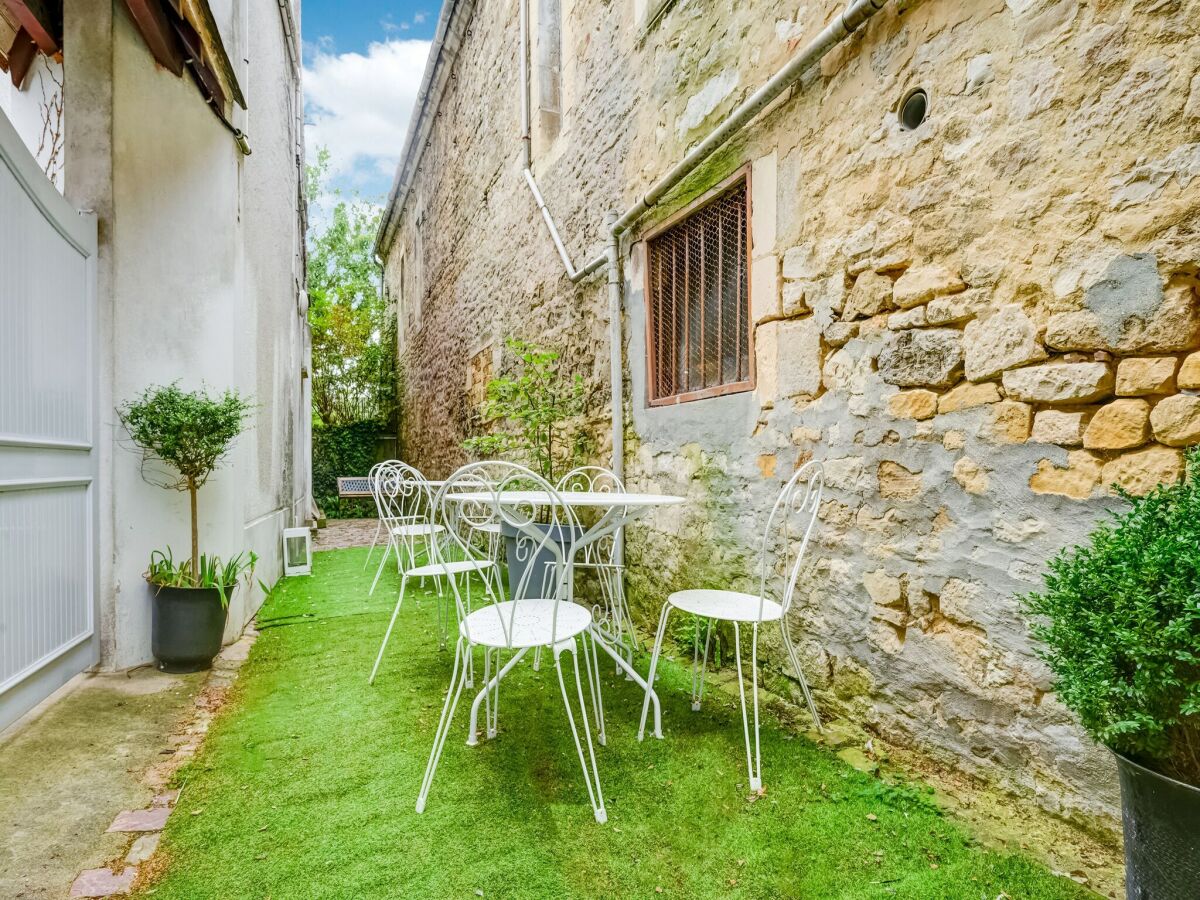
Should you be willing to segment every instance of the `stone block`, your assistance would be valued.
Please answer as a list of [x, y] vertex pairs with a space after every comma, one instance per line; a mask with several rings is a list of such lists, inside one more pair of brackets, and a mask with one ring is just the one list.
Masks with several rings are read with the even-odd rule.
[[751, 264], [751, 278], [750, 289], [752, 321], [756, 324], [781, 316], [780, 284], [778, 270], [778, 258], [773, 255], [766, 255], [754, 260]]
[[929, 301], [926, 307], [927, 324], [933, 326], [965, 322], [987, 311], [991, 306], [992, 296], [990, 292], [979, 289], [971, 289], [955, 295], [936, 297]]
[[914, 498], [921, 493], [922, 485], [922, 478], [919, 472], [913, 472], [898, 463], [888, 460], [879, 463], [878, 469], [879, 495], [886, 499], [909, 500]]
[[847, 320], [863, 316], [873, 316], [892, 308], [893, 281], [888, 277], [871, 271], [865, 271], [858, 276], [850, 290], [843, 311], [843, 319]]
[[1003, 375], [1003, 387], [1010, 398], [1026, 401], [1051, 404], [1069, 404], [1094, 402], [1111, 395], [1115, 383], [1111, 369], [1106, 363], [1089, 362], [1085, 363], [1059, 363], [1040, 365], [1005, 371]]
[[933, 417], [938, 411], [938, 396], [935, 392], [924, 389], [916, 389], [899, 392], [888, 399], [888, 411], [894, 418], [923, 420]]
[[966, 377], [973, 381], [982, 381], [1000, 375], [1003, 371], [1046, 359], [1047, 354], [1038, 339], [1037, 328], [1019, 304], [1006, 304], [991, 316], [969, 322], [964, 331], [963, 344]]
[[1178, 389], [1200, 389], [1200, 353], [1193, 353], [1184, 358], [1176, 379]]
[[1139, 495], [1147, 494], [1160, 483], [1173, 483], [1179, 480], [1184, 472], [1184, 453], [1180, 450], [1159, 445], [1152, 445], [1122, 455], [1104, 465], [1101, 479], [1105, 485], [1117, 485], [1132, 494]]
[[891, 330], [902, 330], [911, 328], [922, 327], [926, 325], [926, 307], [921, 306], [893, 313], [887, 317], [887, 327]]
[[1085, 290], [1085, 309], [1052, 315], [1047, 323], [1046, 344], [1058, 350], [1105, 350], [1122, 354], [1170, 352], [1195, 348], [1200, 341], [1200, 314], [1192, 284], [1187, 281], [1171, 284], [1164, 290], [1159, 276], [1155, 257], [1149, 253], [1116, 257], [1106, 270], [1105, 277]]
[[1001, 398], [998, 386], [992, 382], [979, 383], [963, 382], [940, 397], [938, 404], [938, 412], [943, 414], [999, 402]]
[[902, 602], [902, 589], [900, 579], [881, 570], [864, 573], [862, 582], [873, 602], [881, 606], [888, 606]]
[[1150, 415], [1150, 422], [1156, 439], [1163, 444], [1174, 447], [1181, 447], [1200, 442], [1200, 397], [1184, 394], [1178, 394], [1165, 398], [1155, 405]]
[[777, 154], [773, 152], [754, 161], [752, 165], [751, 184], [751, 204], [753, 257], [775, 253], [777, 222], [777, 197], [778, 193], [777, 176]]
[[1038, 411], [1034, 417], [1031, 437], [1033, 441], [1040, 443], [1055, 444], [1066, 447], [1082, 446], [1083, 436], [1087, 422], [1087, 414], [1083, 412], [1070, 412], [1054, 410]]
[[928, 301], [938, 296], [960, 293], [966, 289], [965, 283], [956, 274], [941, 266], [931, 265], [910, 268], [903, 273], [893, 286], [893, 303], [902, 308], [909, 308]]
[[1102, 461], [1087, 450], [1073, 450], [1068, 453], [1066, 467], [1059, 467], [1052, 460], [1044, 459], [1038, 462], [1036, 471], [1030, 478], [1029, 487], [1036, 494], [1054, 494], [1080, 500], [1089, 498], [1100, 481], [1103, 467]]
[[989, 480], [987, 472], [978, 462], [965, 456], [957, 460], [953, 468], [953, 476], [966, 492], [974, 494], [983, 494], [988, 490]]
[[848, 491], [858, 491], [862, 486], [862, 481], [865, 469], [865, 460], [861, 457], [847, 457], [835, 459], [827, 459], [822, 462], [826, 484], [837, 490]]
[[988, 436], [994, 443], [1009, 444], [1023, 443], [1029, 438], [1033, 416], [1033, 408], [1028, 404], [1017, 401], [1003, 400], [992, 407], [992, 419]]
[[885, 382], [903, 387], [916, 386], [947, 387], [957, 381], [962, 371], [963, 359], [960, 333], [952, 329], [916, 329], [888, 334], [878, 358], [878, 371]]
[[795, 317], [809, 311], [810, 307], [808, 303], [807, 294], [808, 282], [784, 281], [781, 290], [781, 305], [783, 317], [790, 318]]
[[982, 608], [982, 587], [976, 583], [956, 578], [948, 578], [939, 595], [939, 609], [944, 617], [959, 624], [966, 625], [974, 623]]
[[1150, 435], [1150, 407], [1148, 401], [1137, 399], [1119, 399], [1100, 407], [1092, 417], [1083, 436], [1083, 446], [1088, 449], [1111, 450], [1129, 449], [1140, 446], [1148, 440]]
[[1175, 371], [1177, 363], [1176, 357], [1134, 357], [1121, 360], [1118, 364], [1116, 376], [1116, 395], [1121, 396], [1138, 396], [1173, 393], [1175, 389]]
[[784, 279], [802, 281], [810, 281], [818, 279], [822, 274], [822, 268], [818, 262], [815, 249], [812, 243], [805, 243], [788, 249], [784, 254], [782, 264], [782, 271]]
[[859, 328], [858, 322], [833, 322], [824, 328], [824, 336], [827, 343], [834, 347], [844, 346], [847, 342], [857, 335]]

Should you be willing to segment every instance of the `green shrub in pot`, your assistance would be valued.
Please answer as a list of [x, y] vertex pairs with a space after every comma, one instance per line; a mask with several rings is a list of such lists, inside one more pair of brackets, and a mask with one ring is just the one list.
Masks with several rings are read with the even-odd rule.
[[1032, 634], [1043, 643], [1040, 654], [1054, 674], [1056, 695], [1076, 715], [1091, 736], [1117, 753], [1123, 793], [1129, 896], [1171, 897], [1176, 883], [1200, 883], [1200, 689], [1200, 448], [1188, 450], [1186, 476], [1177, 483], [1160, 485], [1143, 497], [1121, 493], [1128, 506], [1097, 526], [1084, 545], [1065, 549], [1049, 563], [1044, 589], [1023, 597], [1023, 605], [1032, 618]]
[[188, 393], [175, 384], [151, 387], [118, 409], [118, 416], [143, 456], [143, 475], [149, 483], [189, 493], [191, 554], [178, 562], [170, 549], [153, 552], [146, 578], [156, 589], [152, 643], [155, 656], [166, 665], [184, 669], [206, 667], [219, 648], [231, 591], [241, 577], [250, 578], [258, 557], [247, 551], [227, 560], [199, 552], [198, 492], [222, 461], [248, 417], [252, 405], [234, 390], [214, 396], [203, 390]]

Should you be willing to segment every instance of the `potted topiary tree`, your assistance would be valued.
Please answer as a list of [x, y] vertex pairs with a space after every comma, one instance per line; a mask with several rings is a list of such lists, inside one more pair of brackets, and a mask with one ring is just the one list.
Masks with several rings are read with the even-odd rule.
[[1128, 898], [1194, 898], [1200, 890], [1200, 449], [1188, 451], [1187, 476], [1179, 483], [1159, 486], [1144, 497], [1123, 496], [1130, 506], [1095, 529], [1085, 545], [1066, 549], [1050, 562], [1044, 590], [1022, 598], [1026, 609], [1034, 617], [1033, 634], [1044, 643], [1042, 655], [1056, 677], [1056, 690], [1061, 701], [1078, 715], [1086, 731], [1115, 753], [1122, 793]]
[[[479, 412], [479, 418], [492, 426], [491, 430], [464, 440], [463, 447], [477, 458], [506, 457], [525, 464], [552, 485], [570, 470], [586, 460], [591, 450], [591, 440], [585, 426], [591, 403], [591, 395], [581, 375], [562, 372], [559, 353], [517, 338], [508, 338], [505, 343], [512, 356], [513, 363], [509, 371], [487, 383], [485, 400]], [[531, 563], [543, 568], [552, 563], [553, 553], [544, 549], [530, 562], [518, 548], [519, 541], [530, 540], [505, 522], [501, 527], [505, 538], [510, 592], [515, 592], [526, 567]], [[561, 528], [550, 537], [561, 545], [568, 545], [574, 537]]]
[[[152, 651], [165, 671], [193, 671], [208, 668], [221, 645], [230, 596], [243, 576], [248, 582], [258, 557], [252, 552], [243, 552], [228, 560], [200, 553], [196, 496], [240, 432], [251, 407], [235, 390], [215, 397], [204, 391], [186, 392], [173, 384], [162, 387], [151, 387], [116, 411], [130, 436], [143, 453], [143, 476], [152, 484], [188, 492], [190, 504], [191, 550], [188, 559], [177, 562], [170, 548], [152, 553], [146, 578], [156, 589], [152, 622]], [[146, 464], [160, 461], [175, 470], [164, 475]]]

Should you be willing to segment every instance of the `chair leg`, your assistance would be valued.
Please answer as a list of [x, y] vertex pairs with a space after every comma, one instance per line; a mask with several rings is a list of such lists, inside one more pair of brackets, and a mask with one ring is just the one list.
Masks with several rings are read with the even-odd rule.
[[402, 576], [402, 581], [397, 603], [395, 607], [369, 679], [369, 684], [373, 684], [384, 654], [385, 650], [399, 613], [406, 589], [407, 579], [407, 575]]
[[708, 618], [703, 656], [699, 656], [699, 627], [700, 623], [698, 619], [694, 636], [695, 644], [695, 656], [693, 670], [692, 699], [692, 711], [699, 711], [701, 707], [706, 669], [707, 660], [710, 650], [713, 620]]
[[761, 786], [756, 777], [755, 770], [751, 755], [751, 746], [748, 715], [747, 711], [744, 680], [741, 657], [740, 644], [740, 626], [738, 622], [733, 622], [735, 641], [735, 656], [739, 686], [739, 692], [746, 752], [747, 765], [750, 782], [750, 790], [757, 791]]
[[[579, 665], [577, 645], [573, 642], [571, 647], [554, 649], [555, 665], [567, 715], [568, 722], [571, 729], [579, 760], [585, 776], [589, 797], [597, 823], [604, 824], [607, 819], [587, 716]], [[561, 664], [561, 654], [567, 650], [571, 652], [573, 661], [577, 696], [588, 753], [585, 757], [572, 709], [572, 702], [566, 687]]]
[[587, 671], [590, 691], [592, 696], [593, 710], [597, 725], [598, 739], [601, 746], [606, 746], [606, 737], [601, 690], [598, 655], [598, 651], [591, 643], [591, 635], [586, 633], [579, 638]]
[[[467, 746], [476, 746], [478, 742], [477, 735], [478, 729], [477, 725], [479, 708], [487, 697], [487, 692], [495, 686], [496, 693], [492, 699], [494, 704], [493, 713], [494, 720], [498, 723], [498, 684], [526, 653], [528, 649], [521, 649], [514, 654], [504, 666], [499, 668], [496, 674], [488, 681], [474, 699], [471, 710]], [[497, 649], [497, 666], [499, 663], [499, 653]]]
[[[486, 724], [486, 734], [488, 739], [494, 739], [498, 733], [499, 697], [499, 691], [501, 679], [500, 674], [501, 669], [500, 660], [501, 653], [499, 647], [494, 651], [497, 676], [491, 689], [492, 694], [489, 706], [489, 717]], [[488, 685], [485, 680], [485, 691]]]
[[377, 528], [372, 540], [367, 557], [364, 563], [363, 569], [365, 570], [369, 564], [372, 555], [379, 538], [380, 533], [382, 529], [383, 523], [381, 518], [377, 523]]
[[465, 647], [465, 641], [461, 638], [456, 645], [456, 656], [452, 678], [439, 722], [430, 756], [416, 804], [416, 813], [424, 812], [428, 795], [453, 717], [454, 712], [463, 688], [466, 671], [465, 660], [470, 658], [470, 647]]
[[[380, 578], [389, 556], [395, 546], [395, 538], [389, 532], [389, 538], [387, 546], [386, 546], [370, 590], [368, 595], [372, 596]], [[399, 552], [398, 547], [395, 551], [398, 557]]]
[[783, 618], [780, 618], [780, 626], [783, 640], [794, 670], [801, 686], [808, 707], [818, 732], [823, 732], [823, 727], [808, 684], [799, 663], [798, 654], [791, 640]]
[[754, 732], [754, 768], [750, 778], [752, 790], [760, 790], [762, 785], [761, 766], [759, 700], [757, 681], [757, 648], [759, 632], [759, 622], [754, 622], [752, 628], [752, 659], [751, 663], [752, 675], [753, 716]]
[[639, 741], [643, 740], [646, 721], [651, 699], [658, 660], [660, 655], [670, 608], [670, 602], [665, 602], [663, 607], [652, 653], [647, 685], [639, 727], [638, 736]]

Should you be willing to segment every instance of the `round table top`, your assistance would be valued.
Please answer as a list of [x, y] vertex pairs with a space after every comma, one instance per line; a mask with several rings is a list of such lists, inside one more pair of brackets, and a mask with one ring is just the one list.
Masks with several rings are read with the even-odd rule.
[[[566, 505], [574, 507], [642, 507], [676, 505], [686, 502], [686, 498], [680, 496], [648, 493], [601, 491], [567, 491], [556, 492]], [[502, 503], [516, 505], [522, 504], [543, 505], [551, 503], [551, 496], [547, 491], [502, 491], [500, 495]], [[495, 493], [477, 492], [451, 492], [445, 499], [461, 502], [487, 503], [492, 501]]]

